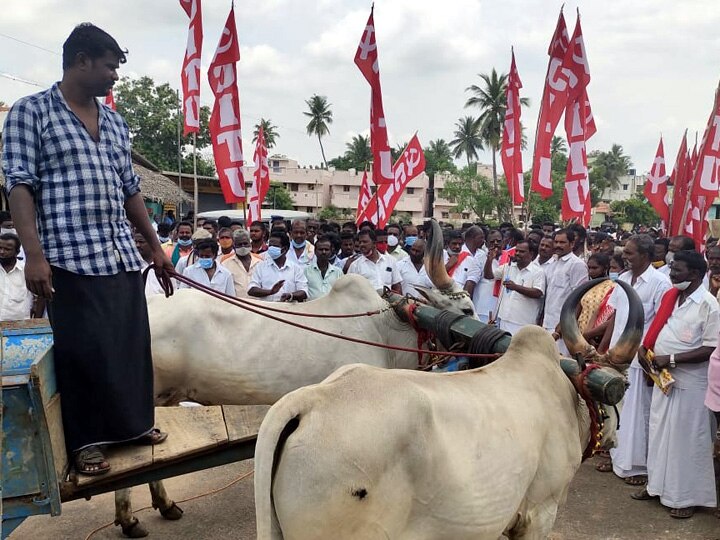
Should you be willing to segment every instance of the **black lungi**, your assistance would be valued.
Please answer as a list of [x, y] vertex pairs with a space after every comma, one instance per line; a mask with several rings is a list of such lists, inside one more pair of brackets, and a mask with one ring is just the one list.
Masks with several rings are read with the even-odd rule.
[[150, 432], [154, 425], [153, 380], [150, 334], [143, 280], [140, 272], [123, 272], [110, 276], [93, 276], [79, 275], [56, 267], [52, 267], [54, 295], [48, 309], [54, 336], [54, 355], [57, 384], [60, 391], [65, 438], [68, 453], [93, 444], [105, 444], [129, 441]]

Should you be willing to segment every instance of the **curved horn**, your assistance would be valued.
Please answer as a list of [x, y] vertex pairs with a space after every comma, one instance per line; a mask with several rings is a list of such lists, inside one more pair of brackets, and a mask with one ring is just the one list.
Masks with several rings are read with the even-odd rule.
[[560, 318], [560, 323], [562, 338], [571, 356], [573, 356], [577, 353], [583, 354], [591, 347], [582, 334], [579, 327], [576, 317], [577, 306], [584, 294], [592, 288], [607, 278], [599, 278], [583, 284], [572, 291], [565, 301], [562, 308]]
[[443, 238], [442, 231], [436, 220], [430, 219], [431, 227], [430, 237], [426, 245], [426, 250], [424, 260], [424, 264], [429, 278], [438, 290], [444, 290], [451, 289], [454, 283], [453, 279], [449, 276], [446, 270], [443, 259]]

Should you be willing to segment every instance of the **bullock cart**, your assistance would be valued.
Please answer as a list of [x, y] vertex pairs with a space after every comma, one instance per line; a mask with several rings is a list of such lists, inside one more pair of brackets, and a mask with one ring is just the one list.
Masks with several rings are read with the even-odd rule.
[[0, 388], [0, 409], [2, 417], [2, 451], [0, 484], [2, 491], [0, 510], [2, 514], [1, 538], [5, 539], [29, 516], [44, 514], [60, 515], [62, 503], [149, 482], [252, 458], [258, 430], [268, 406], [162, 407], [156, 408], [156, 422], [171, 434], [165, 444], [156, 447], [140, 446], [112, 449], [106, 454], [113, 470], [106, 475], [93, 477], [76, 476], [69, 467], [62, 428], [60, 401], [55, 382], [51, 331], [47, 319], [0, 324], [2, 373], [2, 384]]

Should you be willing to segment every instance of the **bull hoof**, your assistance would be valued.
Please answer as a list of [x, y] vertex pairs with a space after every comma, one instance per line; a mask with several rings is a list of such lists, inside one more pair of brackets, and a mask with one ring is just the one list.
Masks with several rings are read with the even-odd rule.
[[178, 520], [182, 518], [184, 511], [174, 502], [172, 502], [171, 506], [170, 506], [164, 510], [160, 510], [162, 517], [167, 520]]
[[148, 530], [141, 524], [137, 518], [133, 517], [133, 521], [128, 525], [121, 524], [117, 522], [115, 523], [116, 525], [120, 524], [124, 536], [130, 538], [140, 538], [147, 537], [149, 534]]

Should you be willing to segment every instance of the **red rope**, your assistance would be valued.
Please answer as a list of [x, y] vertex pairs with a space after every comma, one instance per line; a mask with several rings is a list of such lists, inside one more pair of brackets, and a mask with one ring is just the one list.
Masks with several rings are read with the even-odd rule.
[[[330, 337], [368, 346], [403, 352], [409, 352], [421, 354], [428, 352], [418, 348], [410, 348], [374, 342], [310, 327], [299, 323], [286, 320], [258, 310], [248, 305], [257, 306], [253, 303], [245, 302], [241, 302], [237, 298], [226, 295], [193, 280], [176, 272], [169, 272], [167, 273], [179, 281], [199, 290], [211, 296], [266, 318], [301, 329]], [[482, 354], [476, 353], [472, 354], [460, 352], [438, 351], [432, 353], [441, 356], [462, 356], [470, 358], [496, 358], [498, 354]], [[278, 310], [284, 314], [294, 316], [299, 314], [283, 310]], [[265, 305], [260, 307], [264, 309]]]
[[588, 375], [593, 371], [602, 367], [597, 364], [588, 364], [584, 370], [578, 375], [578, 391], [585, 402], [588, 408], [591, 422], [590, 427], [590, 439], [583, 453], [582, 460], [584, 461], [594, 455], [599, 445], [601, 436], [601, 422], [598, 407], [587, 388], [586, 381]]

